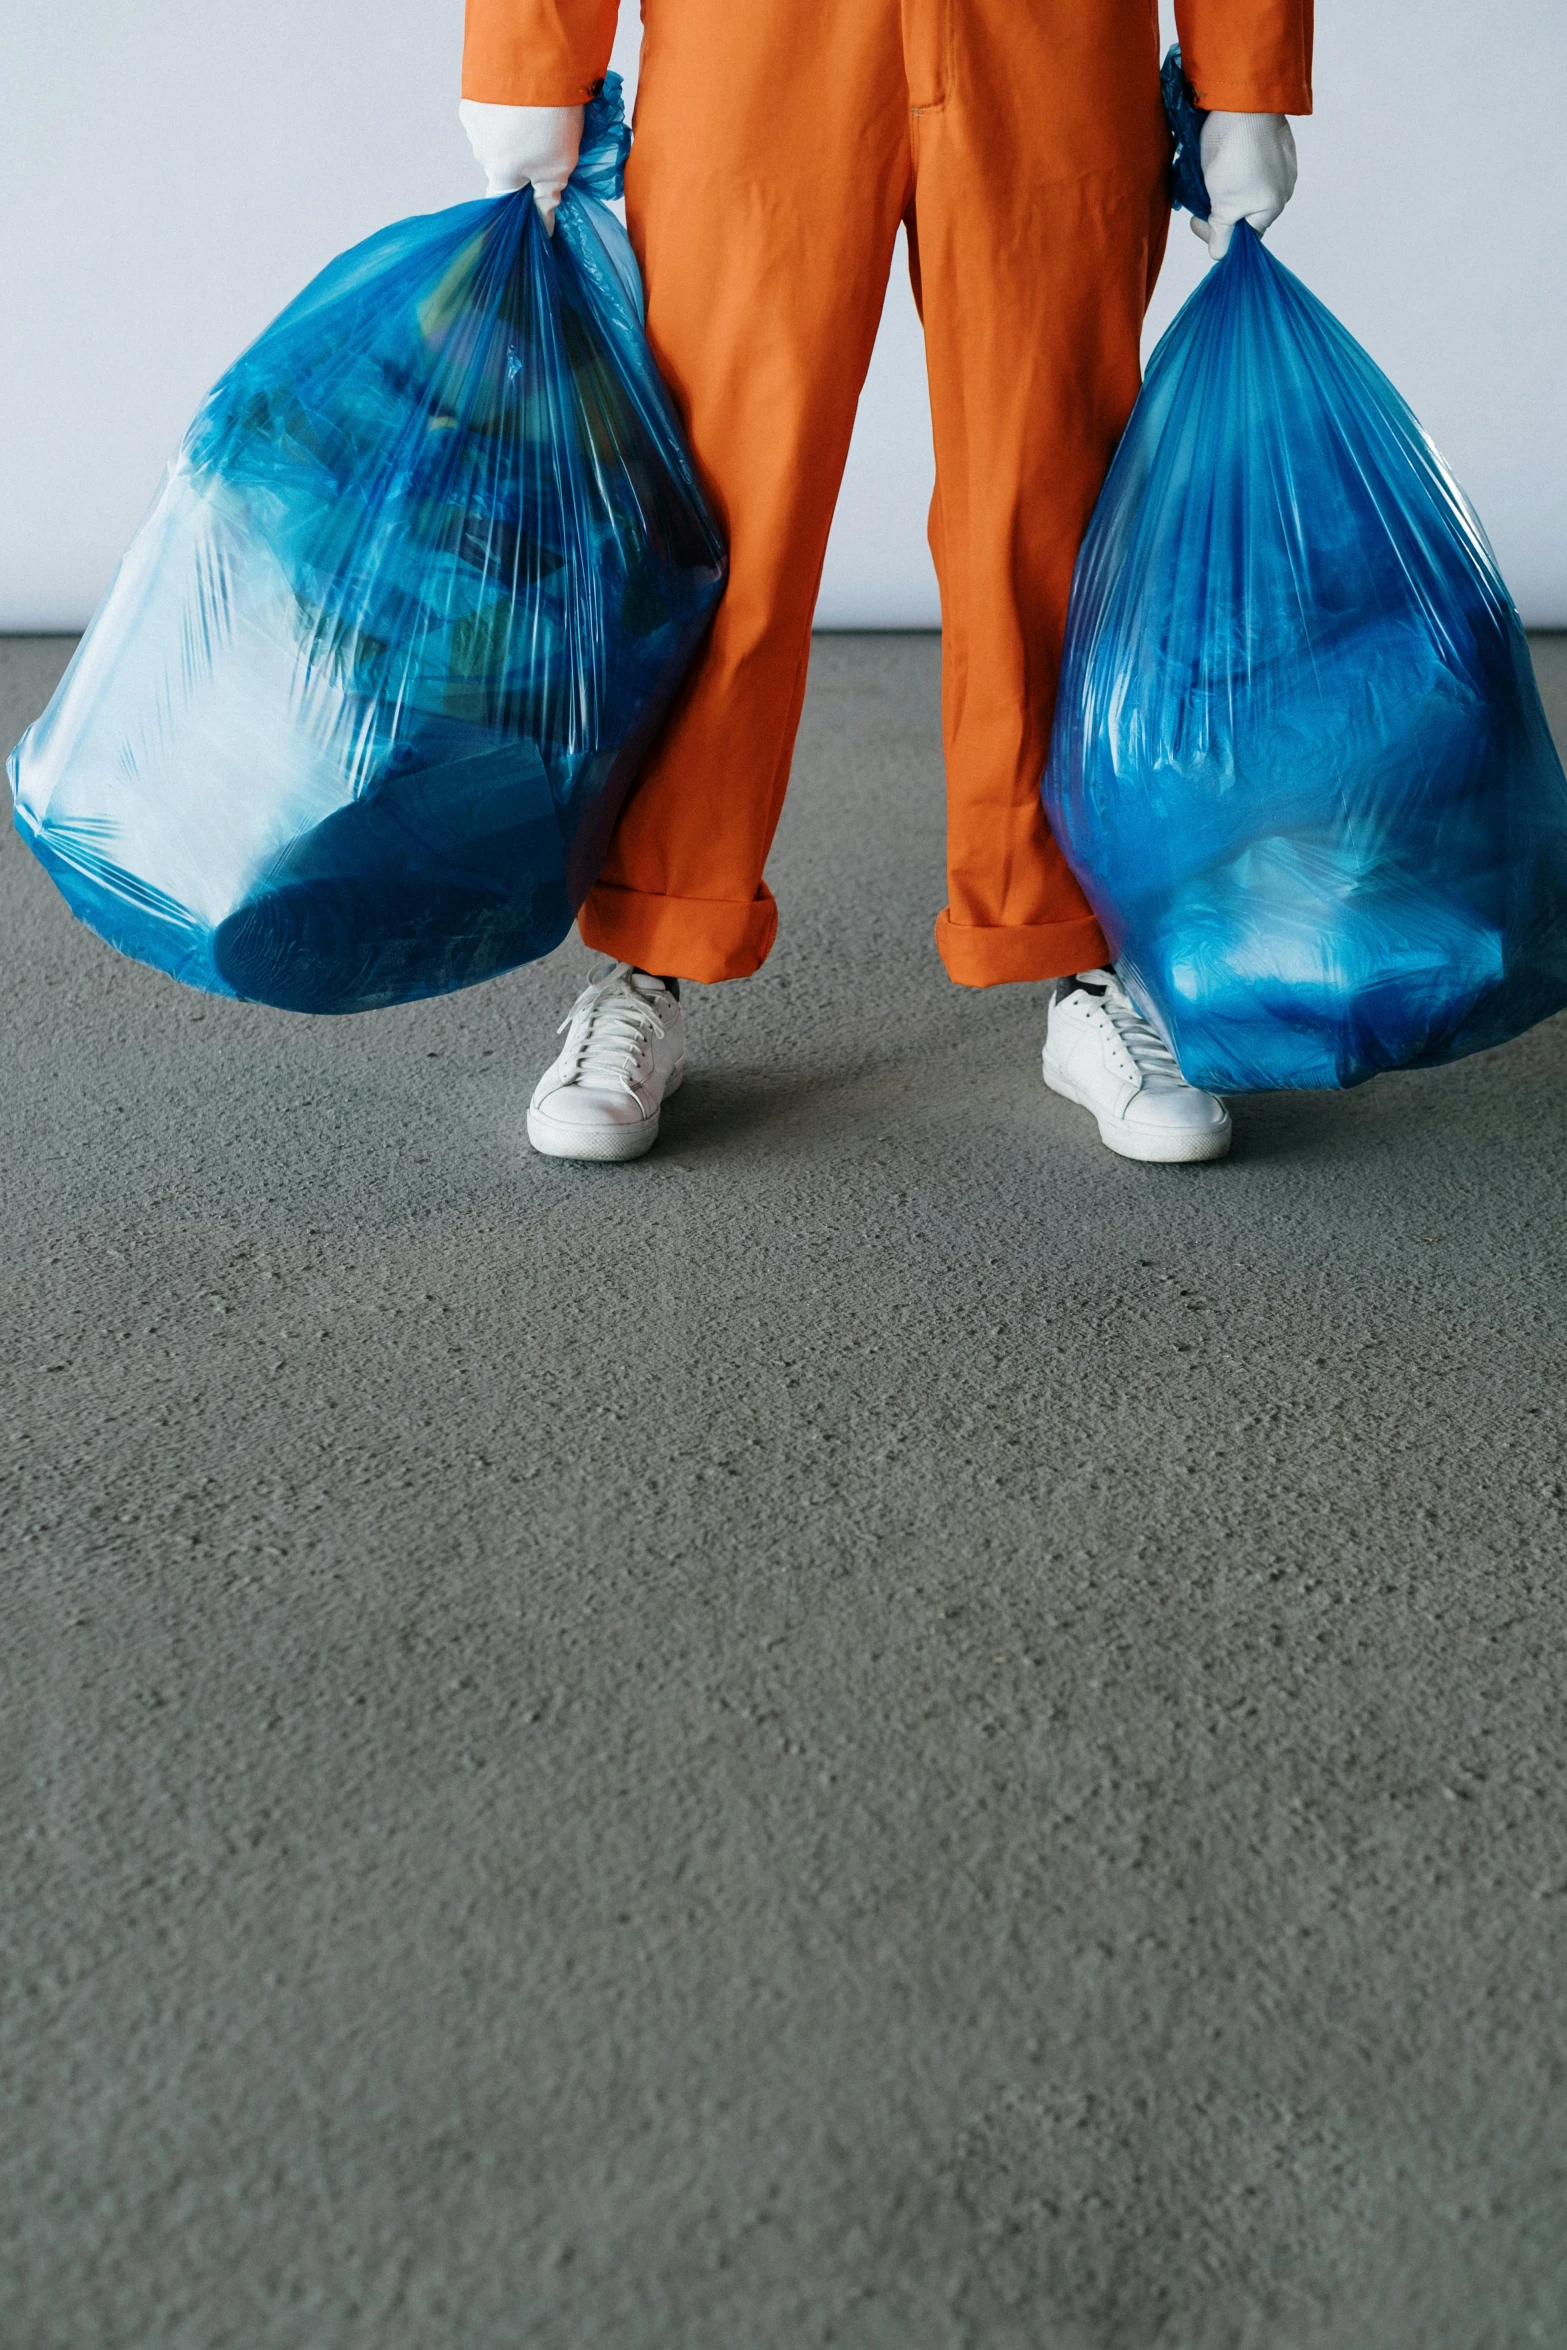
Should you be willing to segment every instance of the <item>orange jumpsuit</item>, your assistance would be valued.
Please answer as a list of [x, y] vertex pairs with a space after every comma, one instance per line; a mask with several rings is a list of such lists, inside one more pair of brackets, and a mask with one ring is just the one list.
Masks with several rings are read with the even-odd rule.
[[[937, 479], [929, 530], [941, 591], [949, 897], [935, 930], [948, 974], [968, 986], [1055, 977], [1102, 961], [1105, 942], [1044, 821], [1039, 802], [1072, 568], [1084, 529], [1140, 384], [1139, 336], [1168, 229], [1168, 141], [1159, 97], [1157, 0], [648, 0], [626, 214], [647, 287], [649, 338], [730, 541], [731, 581], [705, 649], [624, 814], [579, 926], [588, 945], [644, 968], [704, 982], [754, 973], [772, 947], [778, 914], [762, 873], [781, 807], [806, 680], [811, 621], [831, 518], [902, 222], [926, 339]], [[468, 0], [464, 95], [497, 104], [573, 104], [606, 70], [617, 0]], [[1178, 13], [1187, 72], [1206, 108], [1307, 113], [1312, 0], [1181, 0]]]

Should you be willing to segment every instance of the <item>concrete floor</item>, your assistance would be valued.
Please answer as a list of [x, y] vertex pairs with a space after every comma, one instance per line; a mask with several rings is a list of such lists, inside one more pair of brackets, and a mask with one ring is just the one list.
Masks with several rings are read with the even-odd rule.
[[[1567, 1833], [1563, 1796], [1567, 1019], [1453, 1070], [1237, 1104], [1234, 1161], [1194, 1171], [1124, 1165], [1037, 1078], [1042, 990], [955, 991], [929, 942], [941, 888], [936, 646], [912, 638], [823, 641], [774, 870], [784, 936], [755, 984], [690, 992], [696, 1065], [653, 1159], [624, 1171], [543, 1163], [521, 1141], [525, 1096], [586, 960], [577, 948], [482, 991], [352, 1021], [308, 1021], [184, 993], [76, 929], [14, 838], [0, 857], [8, 1188], [0, 1943], [0, 2334], [22, 2350], [1512, 2350], [1567, 2341]], [[37, 639], [3, 649], [0, 727], [9, 741], [48, 694], [66, 647]], [[1567, 722], [1567, 639], [1538, 648], [1558, 720]]]

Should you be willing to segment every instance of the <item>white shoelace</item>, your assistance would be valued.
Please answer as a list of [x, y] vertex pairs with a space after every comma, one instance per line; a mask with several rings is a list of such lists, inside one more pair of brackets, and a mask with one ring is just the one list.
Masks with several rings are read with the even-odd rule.
[[630, 965], [618, 964], [583, 990], [556, 1032], [568, 1035], [559, 1060], [562, 1082], [634, 1093], [638, 1062], [653, 1038], [662, 1038], [666, 1032], [651, 1002], [633, 984]]
[[[1185, 1084], [1177, 1060], [1163, 1039], [1136, 1008], [1113, 971], [1078, 974], [1079, 984], [1088, 982], [1141, 1076], [1169, 1079]], [[1103, 994], [1096, 992], [1102, 984]]]

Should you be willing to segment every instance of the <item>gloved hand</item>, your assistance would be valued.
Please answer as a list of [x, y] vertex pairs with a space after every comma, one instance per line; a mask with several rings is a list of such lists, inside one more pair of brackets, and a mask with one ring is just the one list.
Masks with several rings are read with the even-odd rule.
[[1192, 218], [1191, 227], [1209, 245], [1210, 259], [1219, 260], [1228, 249], [1234, 224], [1244, 219], [1260, 235], [1276, 220], [1294, 193], [1298, 168], [1296, 148], [1288, 120], [1283, 114], [1212, 111], [1205, 117], [1200, 138], [1200, 161], [1212, 208], [1208, 221]]
[[510, 106], [463, 99], [458, 113], [477, 160], [487, 175], [487, 195], [504, 195], [531, 183], [536, 205], [547, 231], [553, 233], [554, 218], [563, 190], [577, 162], [584, 116], [584, 106]]

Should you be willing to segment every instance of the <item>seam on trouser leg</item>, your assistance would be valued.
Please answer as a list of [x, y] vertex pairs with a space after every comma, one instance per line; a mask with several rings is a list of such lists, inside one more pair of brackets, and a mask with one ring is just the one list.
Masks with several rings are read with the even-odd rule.
[[[775, 760], [769, 794], [768, 852], [780, 819], [792, 772], [792, 763], [805, 696], [813, 642], [812, 630], [808, 619], [785, 710], [784, 736]], [[825, 565], [826, 547], [824, 543], [810, 609], [813, 614]]]

